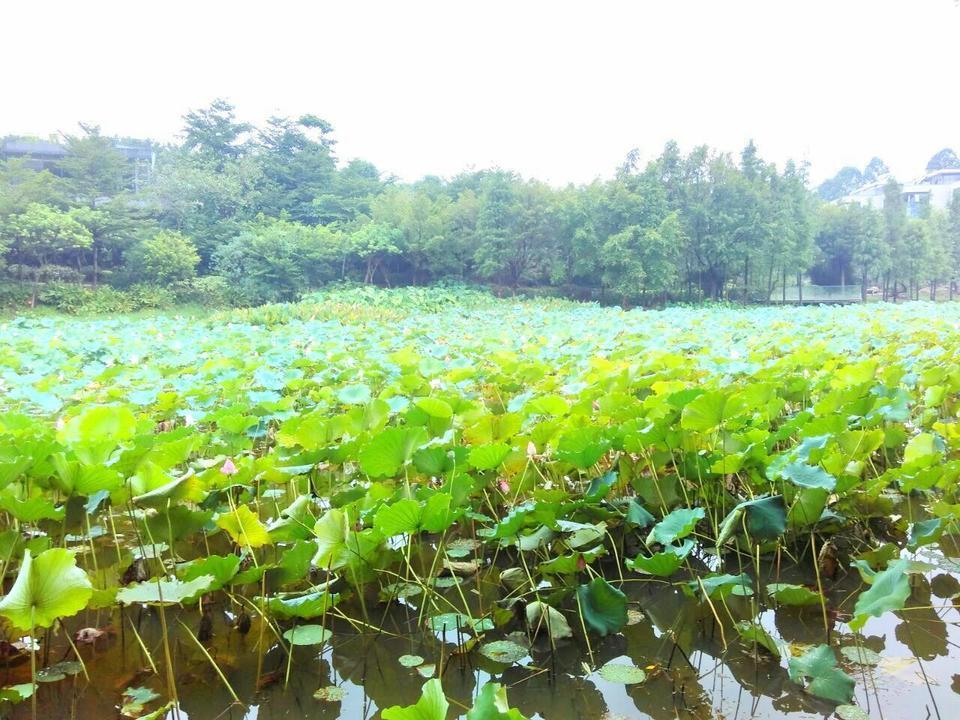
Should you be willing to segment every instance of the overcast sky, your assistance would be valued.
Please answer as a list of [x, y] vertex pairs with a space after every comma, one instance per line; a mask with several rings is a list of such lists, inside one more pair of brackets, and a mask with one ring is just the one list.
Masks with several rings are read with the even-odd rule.
[[105, 132], [167, 140], [177, 137], [183, 113], [222, 96], [235, 104], [240, 118], [256, 122], [272, 114], [314, 113], [334, 124], [340, 158], [361, 157], [406, 180], [497, 165], [559, 184], [609, 176], [632, 147], [645, 159], [656, 156], [665, 141], [674, 137], [685, 150], [702, 143], [735, 153], [752, 137], [765, 158], [781, 163], [789, 158], [810, 162], [812, 179], [820, 180], [848, 163], [861, 166], [879, 154], [904, 180], [920, 172], [929, 156], [946, 145], [960, 150], [960, 7], [957, 0], [651, 1], [482, 1], [329, 2], [178, 0], [126, 2], [32, 0], [6, 3], [0, 15], [0, 134], [73, 132], [78, 120], [100, 124]]

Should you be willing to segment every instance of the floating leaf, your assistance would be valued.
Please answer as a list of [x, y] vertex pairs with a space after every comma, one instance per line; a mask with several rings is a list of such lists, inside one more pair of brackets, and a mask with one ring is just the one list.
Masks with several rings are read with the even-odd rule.
[[159, 698], [161, 696], [151, 689], [144, 687], [129, 687], [123, 691], [124, 704], [121, 708], [121, 713], [129, 717], [136, 717], [142, 714], [145, 705]]
[[294, 597], [272, 597], [267, 602], [267, 609], [274, 615], [281, 618], [289, 619], [293, 618], [308, 619], [320, 617], [339, 601], [340, 596], [322, 591], [318, 591]]
[[821, 605], [821, 596], [817, 593], [801, 585], [781, 583], [773, 583], [766, 586], [766, 590], [769, 596], [775, 600], [779, 604], [787, 606], [798, 606]]
[[873, 650], [864, 646], [851, 645], [853, 646], [845, 646], [840, 649], [841, 654], [850, 662], [857, 665], [870, 666], [876, 666], [880, 664], [881, 660], [881, 656]]
[[643, 683], [646, 679], [646, 675], [645, 671], [635, 666], [622, 663], [610, 662], [600, 668], [598, 673], [603, 679], [613, 683], [628, 685]]
[[320, 688], [314, 692], [313, 696], [315, 699], [327, 702], [341, 702], [346, 696], [346, 691], [344, 688], [336, 686], [326, 686]]
[[412, 668], [424, 664], [424, 658], [418, 655], [412, 655], [406, 654], [399, 657], [398, 661], [403, 667]]
[[530, 653], [528, 649], [514, 642], [507, 640], [500, 640], [482, 644], [478, 651], [486, 657], [497, 662], [508, 664], [512, 664], [520, 661]]
[[329, 640], [332, 634], [329, 630], [320, 625], [314, 624], [298, 626], [284, 632], [283, 636], [291, 645], [304, 646], [323, 644]]
[[848, 703], [852, 698], [855, 685], [855, 680], [839, 669], [832, 649], [826, 645], [819, 645], [800, 657], [790, 658], [788, 662], [788, 668], [790, 679], [803, 686], [815, 696], [838, 703]]
[[78, 674], [82, 671], [83, 667], [78, 661], [62, 661], [38, 671], [36, 678], [38, 682], [56, 682], [64, 679], [68, 676]]
[[839, 705], [835, 710], [836, 716], [841, 720], [870, 720], [868, 713], [858, 706], [849, 704], [847, 705]]

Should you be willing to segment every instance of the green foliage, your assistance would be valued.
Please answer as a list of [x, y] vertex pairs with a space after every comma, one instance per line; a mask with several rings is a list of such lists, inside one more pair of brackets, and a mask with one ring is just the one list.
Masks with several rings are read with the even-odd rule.
[[800, 657], [789, 658], [788, 669], [791, 680], [801, 684], [813, 695], [836, 703], [848, 703], [852, 698], [855, 685], [855, 680], [838, 668], [833, 650], [828, 645], [820, 645]]
[[899, 560], [892, 563], [885, 569], [875, 574], [871, 586], [858, 597], [854, 610], [854, 617], [850, 624], [851, 628], [857, 630], [863, 627], [870, 616], [878, 617], [889, 611], [902, 610], [910, 592], [910, 584], [906, 569], [908, 561], [904, 560]]
[[163, 285], [174, 282], [189, 280], [194, 276], [200, 258], [192, 241], [181, 233], [170, 231], [161, 231], [160, 233], [135, 245], [128, 254], [129, 269], [140, 280], [149, 284]]
[[415, 705], [405, 707], [395, 706], [384, 709], [381, 713], [383, 720], [446, 720], [447, 711], [450, 706], [443, 693], [440, 679], [431, 679], [424, 684], [420, 698]]
[[77, 566], [74, 554], [66, 549], [54, 548], [43, 552], [33, 558], [29, 549], [25, 550], [19, 571], [13, 585], [0, 602], [0, 614], [21, 631], [32, 631], [36, 628], [48, 628], [59, 618], [70, 617], [83, 609], [93, 592], [92, 585], [85, 572]]
[[487, 682], [481, 689], [473, 706], [466, 714], [466, 720], [527, 720], [518, 710], [509, 707], [506, 688], [499, 683]]
[[587, 625], [603, 636], [617, 632], [623, 628], [627, 621], [627, 614], [626, 610], [627, 600], [623, 592], [614, 587], [603, 578], [595, 578], [587, 584], [577, 587], [577, 594], [580, 610]]
[[248, 224], [232, 239], [220, 247], [215, 254], [215, 265], [219, 274], [228, 280], [232, 297], [237, 304], [252, 305], [293, 300], [308, 289], [316, 287], [337, 277], [337, 267], [344, 251], [343, 243], [339, 234], [325, 227], [312, 227], [285, 220], [274, 220], [262, 217], [255, 222]]
[[[853, 611], [851, 628], [904, 609], [911, 586], [923, 593], [928, 565], [897, 559], [904, 547], [934, 558], [960, 516], [957, 416], [960, 377], [953, 368], [960, 310], [944, 305], [785, 309], [673, 309], [643, 314], [564, 302], [497, 298], [450, 288], [383, 291], [351, 288], [321, 293], [308, 302], [186, 321], [161, 315], [118, 319], [19, 318], [0, 323], [0, 510], [7, 528], [0, 538], [11, 588], [29, 550], [35, 568], [48, 547], [71, 554], [70, 567], [98, 585], [72, 594], [79, 609], [141, 604], [239, 608], [284, 645], [328, 639], [319, 626], [373, 628], [393, 602], [418, 618], [401, 648], [431, 658], [460, 631], [460, 650], [483, 662], [538, 660], [552, 641], [560, 652], [575, 652], [585, 636], [625, 634], [627, 642], [675, 627], [678, 613], [728, 618], [724, 639], [749, 658], [784, 653], [783, 617], [819, 622], [821, 612]], [[853, 562], [866, 584], [839, 594], [819, 592], [805, 548], [813, 531], [817, 547], [863, 548]], [[792, 673], [816, 693], [847, 686], [826, 664], [803, 657]], [[437, 672], [429, 662], [407, 672], [392, 661], [384, 666], [413, 677]], [[754, 569], [774, 566], [780, 555], [784, 584]], [[483, 608], [469, 602], [469, 588], [484, 582]], [[956, 588], [940, 579], [931, 597], [951, 598]], [[638, 607], [628, 607], [625, 588], [635, 588]], [[879, 546], [879, 527], [890, 528], [890, 540]], [[13, 591], [0, 604], [15, 607]]]

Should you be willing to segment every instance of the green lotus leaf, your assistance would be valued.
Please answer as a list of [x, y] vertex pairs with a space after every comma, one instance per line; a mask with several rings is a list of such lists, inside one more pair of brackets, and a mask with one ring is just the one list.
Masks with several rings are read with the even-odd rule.
[[419, 427], [411, 428], [390, 427], [383, 430], [369, 441], [360, 451], [359, 460], [361, 470], [371, 477], [385, 477], [394, 476], [406, 462], [410, 460], [414, 453], [427, 439], [425, 430]]
[[210, 590], [215, 581], [214, 575], [203, 575], [186, 582], [178, 580], [150, 580], [128, 586], [119, 590], [116, 597], [117, 601], [125, 605], [136, 604], [165, 605], [180, 604], [194, 600], [200, 595]]
[[875, 574], [871, 586], [858, 597], [854, 610], [854, 617], [849, 626], [854, 630], [858, 630], [865, 625], [869, 617], [879, 617], [889, 611], [902, 610], [910, 593], [910, 585], [907, 572], [908, 560], [898, 560], [891, 563], [887, 568]]
[[685, 537], [693, 531], [697, 523], [705, 517], [705, 510], [701, 507], [695, 508], [678, 508], [667, 515], [653, 527], [646, 540], [648, 546], [656, 543], [667, 545]]
[[466, 720], [527, 720], [517, 709], [509, 707], [506, 688], [498, 683], [488, 682], [481, 689], [472, 708], [466, 713]]
[[629, 568], [642, 573], [659, 577], [669, 577], [676, 573], [683, 565], [687, 557], [696, 544], [691, 540], [687, 539], [680, 546], [666, 545], [663, 551], [648, 557], [640, 555], [631, 560], [627, 559], [626, 564]]
[[384, 709], [381, 714], [382, 720], [446, 720], [449, 704], [444, 695], [441, 684], [440, 679], [430, 679], [423, 686], [420, 699], [413, 705], [404, 707], [395, 706]]
[[635, 666], [622, 663], [610, 662], [599, 668], [598, 674], [605, 680], [612, 683], [627, 685], [639, 684], [644, 682], [647, 676], [644, 670]]
[[849, 703], [853, 696], [855, 680], [838, 668], [833, 650], [828, 645], [819, 645], [800, 657], [790, 658], [788, 662], [788, 670], [790, 679], [803, 686], [812, 694], [823, 699], [838, 703]]
[[468, 461], [471, 466], [479, 470], [489, 470], [495, 468], [500, 465], [510, 452], [510, 447], [503, 443], [494, 443], [492, 444], [480, 445], [472, 448], [468, 455]]
[[93, 592], [92, 584], [84, 571], [77, 566], [75, 556], [71, 551], [60, 548], [52, 548], [41, 553], [34, 558], [29, 549], [25, 550], [20, 569], [11, 589], [0, 601], [0, 614], [19, 630], [30, 631], [34, 628], [48, 628], [59, 618], [72, 616], [84, 609]]
[[577, 594], [580, 610], [587, 625], [603, 636], [620, 631], [627, 623], [627, 599], [625, 594], [602, 578], [598, 577], [577, 588]]
[[305, 646], [322, 644], [328, 641], [332, 635], [332, 632], [320, 625], [313, 624], [297, 626], [284, 632], [283, 637], [292, 645]]

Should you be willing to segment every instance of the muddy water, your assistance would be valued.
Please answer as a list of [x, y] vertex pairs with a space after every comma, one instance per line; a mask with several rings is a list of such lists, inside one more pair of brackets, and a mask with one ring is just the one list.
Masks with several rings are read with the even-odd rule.
[[[666, 583], [632, 581], [622, 586], [631, 599], [631, 624], [620, 634], [601, 640], [594, 637], [589, 648], [579, 640], [561, 640], [553, 652], [548, 641], [536, 639], [527, 658], [510, 668], [459, 650], [469, 637], [452, 632], [438, 634], [422, 630], [413, 601], [370, 612], [383, 631], [376, 633], [339, 621], [331, 625], [335, 635], [326, 646], [297, 647], [289, 660], [274, 636], [255, 621], [245, 636], [232, 627], [229, 606], [211, 606], [213, 636], [205, 645], [243, 704], [237, 705], [209, 662], [177, 620], [198, 632], [201, 621], [198, 612], [167, 609], [181, 718], [192, 720], [240, 720], [294, 718], [378, 718], [380, 708], [415, 703], [425, 677], [397, 661], [402, 655], [418, 655], [437, 667], [451, 705], [451, 718], [466, 711], [482, 684], [492, 680], [506, 684], [510, 703], [528, 717], [555, 720], [587, 718], [832, 718], [834, 706], [803, 693], [787, 676], [786, 661], [757, 653], [737, 642], [733, 621], [757, 616], [750, 598], [729, 598], [717, 613]], [[937, 566], [914, 578], [907, 611], [870, 620], [862, 631], [861, 643], [882, 656], [878, 667], [843, 666], [857, 681], [856, 702], [872, 719], [960, 718], [960, 614], [951, 596], [960, 591], [960, 561], [923, 549], [916, 557]], [[87, 625], [108, 630], [97, 642], [81, 648], [91, 680], [81, 674], [39, 685], [39, 717], [93, 720], [117, 717], [125, 688], [147, 686], [164, 698], [162, 630], [156, 610], [129, 608], [122, 612], [95, 612], [69, 621], [71, 632]], [[767, 609], [759, 613], [760, 623], [798, 649], [827, 640], [820, 607]], [[843, 621], [862, 585], [855, 572], [830, 583], [830, 643], [842, 646], [856, 643]], [[603, 680], [594, 669], [618, 657], [648, 670], [647, 682], [627, 687]], [[493, 602], [498, 588], [466, 580], [460, 589], [478, 602]], [[41, 664], [52, 664], [69, 656], [69, 647], [55, 638], [39, 654]], [[3, 684], [29, 682], [29, 662], [5, 667]], [[162, 672], [154, 675], [134, 636], [134, 625]], [[314, 692], [321, 688], [338, 687], [332, 700], [315, 699]], [[12, 718], [30, 717], [29, 702], [13, 709]], [[783, 581], [803, 580], [801, 573], [784, 571]], [[960, 555], [956, 543], [944, 543], [950, 556]], [[147, 704], [143, 712], [158, 708], [164, 699]]]

